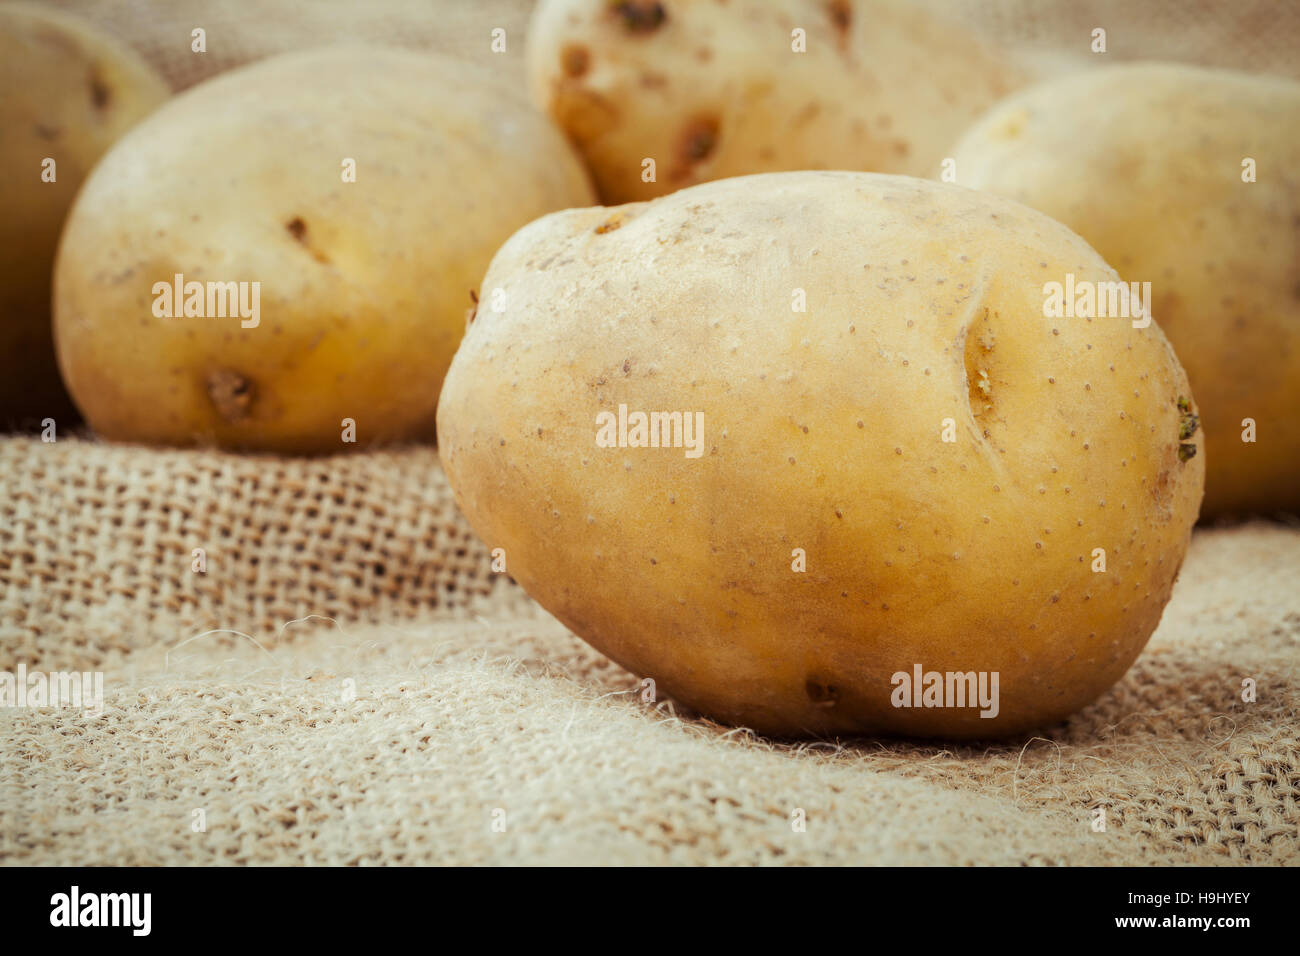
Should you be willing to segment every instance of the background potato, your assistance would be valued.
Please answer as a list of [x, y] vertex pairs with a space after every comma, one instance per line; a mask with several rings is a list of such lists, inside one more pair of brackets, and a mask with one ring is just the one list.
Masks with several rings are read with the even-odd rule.
[[[72, 394], [95, 430], [108, 438], [175, 444], [214, 441], [222, 446], [287, 451], [341, 450], [341, 420], [352, 418], [359, 444], [431, 435], [436, 397], [484, 270], [496, 247], [518, 227], [547, 211], [593, 200], [584, 171], [563, 139], [538, 112], [479, 68], [417, 54], [360, 47], [291, 54], [225, 74], [183, 93], [117, 144], [89, 179], [70, 216], [56, 268], [56, 335], [60, 364]], [[237, 318], [161, 318], [154, 316], [154, 285], [180, 274], [188, 281], [260, 281], [260, 324], [245, 329]], [[356, 160], [356, 182], [343, 182], [344, 160]]]
[[[610, 3], [606, 0], [542, 0], [531, 23], [527, 53], [533, 93], [580, 148], [606, 203], [648, 199], [696, 182], [743, 174], [792, 169], [860, 169], [926, 175], [966, 124], [1016, 84], [1019, 74], [987, 52], [965, 29], [935, 19], [903, 0], [755, 0]], [[642, 182], [643, 159], [656, 160], [656, 182]], [[805, 30], [807, 52], [792, 51], [792, 30]]]
[[[1176, 65], [1141, 63], [1076, 74], [1034, 87], [1001, 103], [968, 132], [954, 151], [958, 182], [1018, 199], [1060, 220], [1090, 242], [1127, 280], [1152, 283], [1153, 315], [1174, 346], [1201, 404], [1208, 456], [1204, 514], [1271, 509], [1300, 510], [1300, 338], [1300, 85], [1294, 81]], [[1243, 182], [1243, 159], [1257, 163], [1257, 182]], [[1244, 418], [1255, 421], [1257, 442], [1242, 442]]]
[[[1186, 378], [1160, 330], [1117, 319], [1052, 320], [1043, 317], [1044, 276], [1115, 282], [1115, 273], [1082, 240], [1046, 217], [998, 197], [909, 178], [845, 172], [801, 172], [728, 179], [682, 191], [652, 203], [556, 213], [518, 231], [493, 259], [484, 286], [503, 289], [506, 309], [478, 313], [447, 376], [438, 415], [440, 454], [461, 507], [488, 547], [506, 550], [507, 570], [548, 610], [614, 660], [713, 717], [779, 734], [867, 731], [979, 736], [1024, 729], [1067, 714], [1092, 700], [1123, 674], [1155, 628], [1184, 555], [1204, 484], [1196, 436], [1180, 439], [1192, 415]], [[938, 671], [999, 671], [1000, 714], [985, 720], [972, 710], [895, 709], [890, 676], [916, 665]], [[703, 455], [689, 459], [681, 448], [597, 448], [595, 417], [622, 404], [633, 410], [704, 412]], [[806, 551], [806, 572], [793, 572], [793, 549]], [[1106, 551], [1105, 573], [1093, 571], [1098, 547]], [[941, 440], [947, 418], [956, 441]]]
[[[74, 410], [58, 375], [51, 333], [50, 288], [56, 247], [67, 210], [90, 168], [115, 139], [167, 97], [168, 87], [134, 52], [74, 17], [31, 4], [0, 4], [0, 206], [5, 214], [0, 217], [0, 423], [29, 424], [48, 416], [64, 421]], [[53, 182], [42, 181], [43, 162], [54, 159]]]

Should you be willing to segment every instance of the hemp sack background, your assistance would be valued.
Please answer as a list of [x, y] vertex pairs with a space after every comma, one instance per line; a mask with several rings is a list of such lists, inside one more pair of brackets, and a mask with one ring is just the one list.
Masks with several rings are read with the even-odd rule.
[[[643, 702], [638, 681], [574, 637], [489, 566], [487, 551], [459, 517], [432, 448], [411, 448], [314, 460], [153, 449], [63, 437], [56, 443], [0, 436], [0, 669], [104, 670], [106, 705], [101, 717], [50, 710], [0, 711], [0, 861], [12, 864], [255, 863], [1297, 864], [1300, 860], [1300, 528], [1264, 521], [1198, 531], [1172, 601], [1146, 651], [1113, 692], [1063, 725], [988, 747], [871, 740], [784, 746], [693, 717], [669, 701]], [[57, 0], [133, 44], [179, 88], [263, 55], [346, 39], [373, 40], [486, 60], [520, 81], [527, 2], [448, 3], [434, 16], [424, 0], [203, 3], [192, 0]], [[1087, 67], [1090, 28], [1107, 27], [1112, 59], [1166, 58], [1297, 76], [1300, 5], [1267, 1], [1226, 3], [929, 0], [1047, 71]], [[494, 26], [508, 29], [508, 54], [489, 55], [487, 37]], [[206, 27], [209, 54], [190, 54], [189, 30]], [[207, 574], [190, 571], [192, 548], [207, 548]], [[1258, 681], [1258, 702], [1240, 701], [1242, 678]], [[790, 825], [796, 807], [808, 817], [804, 833]], [[494, 810], [505, 811], [505, 832], [492, 831]], [[1105, 808], [1105, 832], [1092, 829], [1097, 808]]]

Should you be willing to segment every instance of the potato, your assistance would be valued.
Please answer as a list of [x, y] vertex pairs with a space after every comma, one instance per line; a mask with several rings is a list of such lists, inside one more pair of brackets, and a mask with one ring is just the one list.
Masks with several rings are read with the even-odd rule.
[[[1300, 322], [1300, 85], [1293, 81], [1178, 65], [1139, 64], [1111, 67], [1064, 77], [1008, 99], [979, 121], [954, 149], [957, 182], [1015, 198], [1058, 219], [1091, 243], [1128, 281], [1151, 283], [1154, 317], [1176, 349], [1202, 407], [1208, 468], [1204, 515], [1300, 507]], [[1256, 181], [1244, 182], [1246, 159], [1256, 163]]]
[[[1073, 273], [1080, 281], [1113, 282], [1116, 275], [1089, 246], [1058, 223], [1005, 199], [918, 179], [854, 172], [795, 172], [735, 178], [690, 188], [650, 203], [554, 213], [518, 231], [496, 255], [484, 280], [502, 310], [479, 310], [446, 379], [438, 415], [440, 454], [461, 507], [489, 548], [503, 548], [507, 571], [574, 632], [657, 687], [716, 719], [779, 735], [874, 732], [971, 737], [1016, 732], [1062, 717], [1094, 699], [1125, 672], [1154, 630], [1184, 555], [1204, 485], [1194, 404], [1182, 369], [1157, 326], [1118, 319], [1045, 319], [1044, 278]], [[996, 708], [894, 706], [893, 697], [920, 667], [919, 697], [935, 674], [970, 673], [1000, 687]]]
[[[744, 174], [793, 169], [858, 169], [926, 176], [963, 127], [1020, 81], [1020, 72], [986, 51], [964, 29], [935, 19], [906, 0], [733, 0], [729, 3], [584, 0], [542, 0], [531, 23], [527, 51], [530, 82], [536, 100], [549, 111], [583, 153], [603, 200], [612, 203], [651, 199], [692, 183]], [[654, 160], [653, 181], [648, 181], [647, 160]]]
[[50, 286], [59, 233], [72, 200], [91, 167], [113, 141], [167, 97], [166, 83], [128, 48], [76, 18], [31, 4], [0, 4], [0, 204], [5, 214], [0, 219], [0, 422], [23, 426], [50, 416], [63, 423], [75, 414], [58, 374], [51, 332]]
[[70, 216], [56, 268], [55, 317], [59, 360], [71, 392], [95, 431], [112, 439], [296, 452], [319, 452], [432, 436], [436, 398], [490, 255], [516, 228], [548, 211], [594, 201], [584, 169], [563, 138], [542, 115], [480, 68], [412, 53], [350, 46], [277, 57], [215, 78], [178, 96], [116, 145], [90, 177]]

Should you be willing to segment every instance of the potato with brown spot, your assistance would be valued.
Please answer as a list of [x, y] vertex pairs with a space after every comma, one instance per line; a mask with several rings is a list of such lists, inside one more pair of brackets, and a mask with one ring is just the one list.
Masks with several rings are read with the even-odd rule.
[[[1074, 74], [1036, 86], [1006, 100], [975, 124], [953, 149], [959, 183], [1009, 196], [1053, 216], [1088, 240], [1128, 282], [1150, 282], [1154, 318], [1173, 344], [1196, 392], [1207, 449], [1206, 515], [1300, 509], [1300, 197], [1300, 82], [1182, 65], [1153, 63], [1118, 66]], [[1255, 182], [1243, 181], [1243, 161], [1255, 162]], [[1254, 442], [1245, 441], [1248, 419], [1254, 423]]]
[[[966, 30], [919, 9], [909, 0], [683, 0], [668, 2], [590, 0], [543, 0], [534, 12], [526, 53], [534, 97], [554, 118], [583, 153], [603, 200], [612, 203], [646, 199], [710, 179], [775, 170], [840, 168], [926, 175], [963, 127], [1021, 81], [1021, 70], [982, 47]], [[805, 51], [792, 50], [794, 29], [804, 30]], [[645, 159], [655, 160], [655, 181], [645, 182]]]
[[[76, 413], [59, 377], [51, 331], [50, 289], [58, 238], [72, 200], [94, 163], [123, 133], [167, 98], [169, 91], [164, 81], [128, 47], [79, 18], [33, 4], [0, 3], [0, 240], [0, 424], [32, 426], [47, 417], [68, 425]], [[52, 182], [43, 178], [46, 158], [54, 161]]]
[[[215, 444], [223, 447], [291, 452], [343, 451], [370, 444], [431, 438], [440, 381], [472, 313], [467, 312], [492, 253], [515, 229], [546, 212], [594, 200], [586, 174], [564, 138], [525, 99], [479, 68], [430, 56], [362, 46], [280, 56], [221, 76], [186, 91], [123, 139], [90, 177], [69, 218], [56, 270], [55, 307], [59, 358], [72, 394], [95, 431], [108, 438], [172, 445]], [[241, 283], [258, 283], [260, 318], [246, 320], [211, 289]], [[159, 290], [178, 275], [201, 291], [193, 314], [159, 305]], [[355, 422], [356, 443], [343, 442], [345, 418]]]
[[[916, 179], [852, 172], [795, 172], [720, 180], [642, 204], [555, 213], [520, 230], [498, 251], [483, 282], [504, 292], [506, 309], [481, 314], [457, 352], [438, 408], [440, 454], [460, 506], [488, 547], [506, 549], [514, 578], [575, 633], [677, 699], [717, 719], [779, 735], [875, 733], [983, 737], [1030, 731], [1087, 705], [1123, 675], [1155, 629], [1183, 558], [1204, 485], [1201, 438], [1186, 377], [1158, 327], [1134, 328], [1130, 321], [1045, 318], [1043, 276], [1070, 273], [1090, 281], [1116, 281], [1115, 273], [1081, 238], [1041, 214], [999, 197]], [[895, 674], [924, 672], [999, 674], [998, 714], [982, 718], [978, 707], [895, 707]]]

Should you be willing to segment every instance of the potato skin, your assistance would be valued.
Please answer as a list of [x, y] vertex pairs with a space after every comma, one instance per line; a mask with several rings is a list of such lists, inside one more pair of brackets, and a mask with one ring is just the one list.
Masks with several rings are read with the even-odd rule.
[[[1300, 84], [1290, 80], [1170, 64], [1134, 64], [1076, 74], [1036, 86], [997, 105], [955, 147], [957, 182], [1014, 198], [1061, 221], [1087, 240], [1129, 281], [1151, 281], [1155, 319], [1173, 344], [1200, 401], [1207, 446], [1206, 516], [1261, 510], [1300, 510], [1300, 286]], [[1257, 182], [1242, 182], [1243, 158], [1257, 160]], [[1243, 419], [1255, 420], [1257, 442], [1242, 442]]]
[[[1189, 385], [1161, 332], [1119, 319], [1045, 319], [1042, 283], [1069, 271], [1094, 281], [1115, 281], [1114, 272], [1082, 240], [1046, 217], [1001, 198], [911, 178], [848, 172], [798, 172], [735, 178], [690, 188], [651, 203], [556, 213], [518, 231], [492, 260], [484, 285], [502, 290], [504, 311], [479, 310], [446, 378], [439, 411], [440, 455], [461, 507], [488, 547], [506, 549], [508, 572], [561, 621], [614, 660], [714, 718], [779, 735], [869, 732], [977, 737], [1016, 732], [1065, 716], [1097, 697], [1125, 672], [1155, 628], [1186, 549], [1203, 488], [1203, 459], [1180, 460], [1180, 410]], [[623, 403], [630, 409], [704, 412], [705, 453], [693, 460], [677, 448], [596, 448], [595, 415]], [[999, 671], [1001, 713], [891, 707], [891, 676], [918, 663], [930, 671]], [[806, 573], [792, 572], [794, 548], [806, 549]], [[1106, 573], [1093, 573], [1094, 548], [1106, 548]], [[954, 419], [956, 442], [941, 441], [944, 418]], [[796, 288], [805, 293], [807, 312], [793, 311]]]
[[[603, 201], [611, 204], [653, 198], [681, 187], [717, 178], [780, 170], [847, 168], [926, 176], [965, 125], [1021, 81], [1020, 71], [997, 58], [960, 27], [938, 20], [904, 0], [733, 0], [725, 5], [711, 0], [612, 3], [607, 0], [543, 0], [534, 11], [527, 47], [530, 82], [536, 101], [547, 109], [583, 153]], [[642, 182], [643, 159], [656, 160], [656, 182]], [[806, 53], [792, 51], [792, 30], [806, 31]]]
[[[0, 218], [0, 424], [29, 425], [49, 416], [64, 424], [76, 413], [58, 375], [51, 329], [50, 287], [58, 238], [69, 207], [88, 172], [109, 145], [170, 95], [167, 84], [131, 50], [77, 17], [26, 3], [0, 3], [0, 204], [5, 212]], [[46, 157], [55, 160], [55, 181], [41, 179]]]
[[[485, 72], [459, 62], [379, 48], [345, 47], [277, 57], [212, 79], [180, 95], [120, 142], [92, 175], [71, 214], [57, 263], [55, 301], [58, 356], [73, 396], [96, 431], [107, 438], [173, 445], [205, 444], [286, 452], [340, 451], [377, 443], [432, 437], [435, 400], [491, 254], [516, 228], [550, 210], [592, 202], [593, 193], [575, 154], [543, 116]], [[180, 273], [189, 281], [260, 281], [261, 318], [256, 328], [242, 328], [239, 318], [155, 318], [153, 285]], [[355, 420], [357, 444], [340, 443], [345, 418]], [[356, 161], [356, 182], [343, 181], [343, 160]]]

